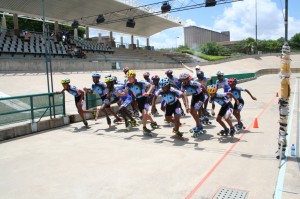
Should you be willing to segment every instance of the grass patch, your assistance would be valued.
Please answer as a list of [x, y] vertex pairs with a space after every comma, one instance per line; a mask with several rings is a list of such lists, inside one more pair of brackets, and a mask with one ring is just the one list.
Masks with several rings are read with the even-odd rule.
[[208, 55], [201, 53], [200, 53], [196, 55], [203, 59], [210, 61], [217, 61], [225, 59], [231, 58], [231, 56], [218, 56]]

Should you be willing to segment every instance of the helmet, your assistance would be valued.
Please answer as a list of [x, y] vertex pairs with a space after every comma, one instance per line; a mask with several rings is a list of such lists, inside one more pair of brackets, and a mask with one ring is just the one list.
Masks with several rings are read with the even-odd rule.
[[220, 70], [218, 71], [217, 71], [216, 75], [219, 76], [220, 75], [224, 75], [224, 73]]
[[157, 75], [155, 75], [150, 78], [153, 80], [160, 80], [159, 76]]
[[95, 73], [91, 75], [93, 76], [91, 77], [96, 78], [100, 78], [102, 76], [98, 73]]
[[203, 79], [204, 77], [204, 72], [203, 71], [199, 71], [197, 72], [197, 76], [199, 79]]
[[237, 83], [237, 79], [235, 78], [231, 78], [228, 80], [228, 84], [231, 85], [236, 85]]
[[61, 84], [65, 84], [70, 83], [70, 79], [68, 78], [64, 78], [66, 79], [61, 80]]
[[173, 71], [169, 69], [170, 70], [168, 70], [164, 73], [167, 75], [168, 74], [172, 74], [173, 72]]
[[105, 83], [113, 82], [114, 81], [112, 77], [106, 77], [104, 80]]
[[149, 72], [145, 72], [143, 75], [144, 77], [147, 76], [148, 76], [149, 78], [150, 74]]
[[207, 88], [207, 92], [210, 94], [215, 94], [217, 91], [217, 85], [213, 84], [211, 86], [210, 84]]
[[117, 77], [115, 76], [111, 77], [113, 78], [113, 81], [117, 81]]
[[136, 76], [136, 72], [133, 70], [129, 70], [126, 75], [127, 77]]
[[124, 67], [123, 70], [123, 72], [128, 72], [129, 70], [129, 68], [128, 67]]
[[105, 76], [105, 78], [110, 77], [111, 77], [111, 74], [109, 73], [108, 72]]
[[169, 78], [165, 77], [166, 78], [162, 78], [159, 82], [159, 87], [164, 87], [170, 84], [170, 82]]
[[184, 80], [190, 78], [190, 75], [187, 73], [184, 73], [180, 74], [179, 78], [180, 80]]

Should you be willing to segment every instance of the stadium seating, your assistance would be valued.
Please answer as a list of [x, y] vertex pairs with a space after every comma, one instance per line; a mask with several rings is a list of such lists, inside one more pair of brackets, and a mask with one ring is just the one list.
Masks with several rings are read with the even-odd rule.
[[[71, 51], [72, 48], [81, 48], [85, 53], [83, 58], [87, 57], [93, 59], [101, 59], [105, 58], [106, 60], [115, 61], [149, 62], [166, 63], [178, 63], [179, 61], [186, 62], [193, 62], [192, 58], [184, 54], [180, 53], [165, 53], [158, 51], [154, 51], [139, 49], [132, 50], [132, 49], [115, 48], [113, 49], [95, 41], [80, 39], [82, 38], [74, 39], [70, 39], [71, 45], [66, 45], [61, 42], [57, 42], [56, 37], [51, 37], [50, 42], [48, 48], [42, 35], [34, 33], [24, 34], [23, 37], [11, 36], [5, 33], [0, 33], [0, 55], [7, 56], [27, 56], [42, 57], [46, 53], [46, 49], [53, 57], [63, 58], [66, 57], [68, 58], [73, 57]], [[74, 56], [77, 57], [81, 56]]]

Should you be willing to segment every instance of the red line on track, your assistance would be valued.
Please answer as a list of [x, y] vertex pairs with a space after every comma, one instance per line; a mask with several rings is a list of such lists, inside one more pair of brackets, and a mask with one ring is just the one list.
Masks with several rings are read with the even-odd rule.
[[[208, 172], [199, 182], [185, 198], [185, 199], [189, 199], [193, 197], [193, 196], [197, 191], [203, 184], [211, 175], [216, 169], [223, 161], [237, 144], [238, 144], [243, 137], [244, 137], [245, 133], [246, 130], [250, 130], [253, 126], [253, 122], [254, 123], [253, 121], [245, 130], [239, 138], [239, 141], [235, 142], [222, 156], [214, 165]], [[270, 102], [261, 110], [257, 116], [258, 119], [269, 107], [276, 98], [275, 96], [274, 98], [272, 98]]]

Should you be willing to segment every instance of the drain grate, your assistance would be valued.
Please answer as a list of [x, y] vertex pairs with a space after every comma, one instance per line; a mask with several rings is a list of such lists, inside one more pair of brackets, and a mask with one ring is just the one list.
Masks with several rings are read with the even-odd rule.
[[227, 188], [222, 187], [224, 188], [220, 188], [213, 198], [214, 199], [246, 199], [248, 195], [248, 192], [246, 191], [239, 190]]

